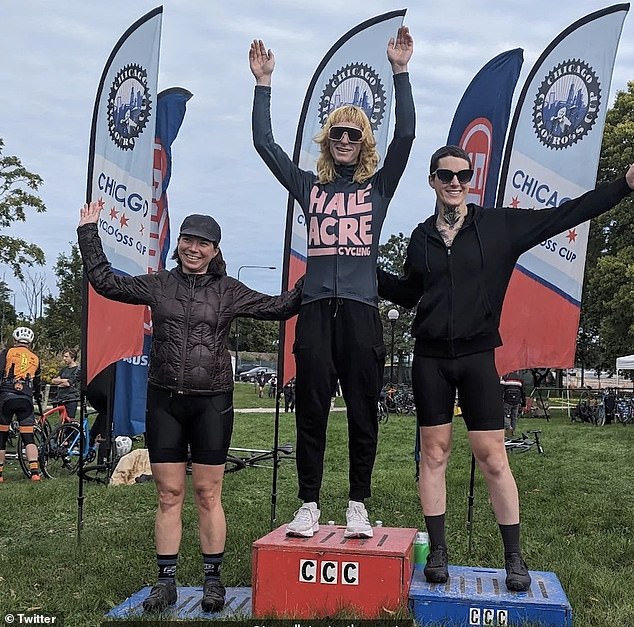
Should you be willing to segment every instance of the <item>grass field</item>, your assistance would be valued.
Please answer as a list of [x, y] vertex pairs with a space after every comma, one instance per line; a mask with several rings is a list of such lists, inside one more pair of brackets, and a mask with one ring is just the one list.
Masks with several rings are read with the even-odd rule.
[[[575, 627], [634, 626], [634, 426], [608, 425], [600, 428], [571, 422], [561, 413], [550, 420], [526, 419], [519, 424], [522, 429], [541, 428], [545, 454], [539, 456], [536, 451], [510, 456], [520, 491], [524, 553], [530, 569], [556, 572], [573, 607]], [[120, 488], [87, 484], [82, 537], [77, 542], [77, 483], [76, 478], [49, 480], [33, 485], [22, 476], [16, 462], [10, 462], [5, 469], [6, 482], [0, 486], [0, 617], [6, 612], [36, 611], [64, 614], [66, 627], [96, 626], [105, 613], [143, 586], [155, 582], [153, 535], [155, 496], [153, 483]], [[372, 520], [381, 519], [385, 526], [424, 528], [416, 491], [413, 455], [415, 426], [413, 417], [391, 416], [387, 424], [382, 424], [371, 499], [366, 503]], [[451, 564], [503, 567], [501, 543], [481, 476], [477, 475], [472, 555], [468, 554], [466, 518], [470, 460], [463, 423], [457, 418], [454, 430], [454, 447], [448, 473], [448, 534]], [[249, 586], [251, 581], [250, 543], [269, 531], [271, 511], [271, 470], [251, 468], [226, 476], [223, 498], [229, 524], [223, 579], [228, 586]], [[331, 413], [322, 500], [322, 519], [343, 522], [347, 498], [347, 444], [345, 412]], [[236, 392], [236, 407], [268, 407], [269, 413], [236, 413], [233, 444], [240, 447], [269, 448], [273, 439], [274, 400], [257, 398], [252, 386], [241, 383]], [[184, 515], [184, 531], [177, 576], [180, 585], [200, 585], [203, 576], [197, 537], [195, 508], [189, 494]], [[287, 521], [298, 506], [294, 461], [286, 460], [280, 465], [276, 526]], [[281, 413], [281, 442], [294, 442], [294, 415]]]

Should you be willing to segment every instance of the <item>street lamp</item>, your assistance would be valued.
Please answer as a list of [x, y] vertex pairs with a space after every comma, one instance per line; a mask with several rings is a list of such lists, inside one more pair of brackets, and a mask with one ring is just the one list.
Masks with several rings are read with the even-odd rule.
[[393, 383], [394, 381], [393, 373], [394, 357], [395, 333], [395, 324], [399, 317], [399, 310], [392, 308], [387, 312], [387, 316], [391, 324], [391, 348], [390, 371], [390, 382]]
[[[235, 362], [234, 379], [237, 375], [238, 359], [238, 347], [239, 327], [238, 318], [236, 315], [235, 322]], [[276, 270], [277, 268], [272, 266], [250, 265], [243, 265], [238, 268], [237, 275], [237, 280], [240, 281], [240, 274], [241, 270], [246, 269], [259, 269]]]

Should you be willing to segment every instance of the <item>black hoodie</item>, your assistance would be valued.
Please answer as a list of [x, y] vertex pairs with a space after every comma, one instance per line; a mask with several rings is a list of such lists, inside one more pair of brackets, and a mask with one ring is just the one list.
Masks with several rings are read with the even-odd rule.
[[520, 255], [546, 239], [599, 215], [613, 207], [631, 192], [624, 177], [553, 208], [530, 210], [509, 208], [487, 209], [470, 203], [464, 223], [450, 247], [446, 246], [435, 226], [436, 216], [431, 216], [413, 230], [408, 248], [403, 278], [378, 270], [379, 296], [404, 307], [418, 306], [411, 331], [416, 340], [414, 354], [438, 357], [456, 357], [492, 349], [503, 344], [498, 330], [504, 297], [513, 269]]

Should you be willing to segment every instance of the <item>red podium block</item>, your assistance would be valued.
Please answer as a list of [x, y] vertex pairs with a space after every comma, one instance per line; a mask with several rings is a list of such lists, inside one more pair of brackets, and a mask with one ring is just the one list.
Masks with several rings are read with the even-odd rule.
[[383, 611], [406, 607], [413, 569], [413, 545], [417, 529], [376, 527], [372, 539], [347, 539], [343, 537], [345, 526], [320, 525], [320, 531], [311, 538], [286, 537], [284, 525], [254, 542], [252, 549], [252, 617], [320, 618], [334, 615], [342, 611], [348, 611], [360, 618], [376, 618]]

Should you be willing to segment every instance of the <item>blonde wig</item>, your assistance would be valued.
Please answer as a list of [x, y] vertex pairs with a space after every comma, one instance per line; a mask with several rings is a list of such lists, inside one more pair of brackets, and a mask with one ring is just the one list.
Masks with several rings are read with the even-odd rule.
[[330, 150], [330, 146], [328, 137], [330, 128], [334, 125], [349, 124], [359, 127], [362, 131], [361, 148], [357, 165], [353, 178], [356, 183], [363, 183], [376, 172], [379, 161], [379, 155], [376, 149], [376, 143], [370, 122], [366, 114], [361, 108], [351, 105], [344, 105], [331, 112], [320, 132], [315, 136], [314, 141], [320, 145], [321, 152], [316, 165], [318, 181], [323, 184], [332, 182], [336, 179], [335, 163]]

